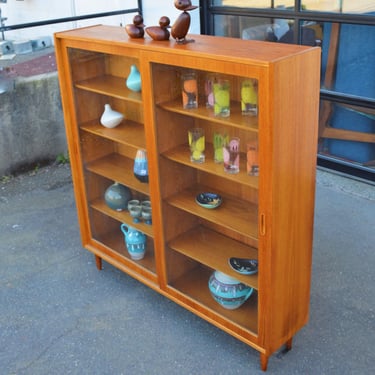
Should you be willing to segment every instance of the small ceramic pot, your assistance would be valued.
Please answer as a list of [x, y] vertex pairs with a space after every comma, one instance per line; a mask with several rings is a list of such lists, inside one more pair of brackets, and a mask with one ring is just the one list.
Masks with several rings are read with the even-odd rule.
[[236, 309], [240, 307], [251, 295], [254, 289], [229, 276], [219, 271], [214, 271], [212, 275], [210, 276], [208, 284], [209, 290], [213, 298], [223, 307], [230, 310]]

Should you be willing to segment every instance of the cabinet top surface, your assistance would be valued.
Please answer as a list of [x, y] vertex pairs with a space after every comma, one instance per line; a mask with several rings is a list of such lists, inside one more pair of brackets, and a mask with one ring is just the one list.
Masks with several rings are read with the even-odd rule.
[[[112, 46], [156, 51], [162, 53], [171, 53], [191, 56], [196, 53], [207, 57], [214, 56], [218, 59], [219, 55], [227, 61], [240, 61], [244, 59], [250, 60], [254, 63], [266, 64], [272, 62], [276, 62], [292, 55], [300, 54], [318, 48], [297, 45], [248, 40], [243, 40], [236, 38], [223, 37], [203, 35], [193, 35], [189, 34], [189, 39], [194, 39], [194, 42], [183, 44], [177, 44], [173, 38], [168, 41], [155, 41], [145, 34], [145, 37], [141, 39], [133, 39], [129, 37], [123, 27], [113, 26], [99, 25], [60, 32], [55, 34], [56, 39], [61, 39], [95, 43], [96, 47], [110, 43]], [[86, 43], [84, 48], [91, 49], [88, 45]]]

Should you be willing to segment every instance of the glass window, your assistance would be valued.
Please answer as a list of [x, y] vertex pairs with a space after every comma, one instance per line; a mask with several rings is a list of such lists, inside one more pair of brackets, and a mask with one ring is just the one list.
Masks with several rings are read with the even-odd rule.
[[211, 6], [226, 6], [231, 7], [254, 8], [270, 8], [289, 9], [294, 8], [295, 0], [254, 0], [250, 1], [232, 0], [211, 0]]
[[321, 155], [333, 157], [343, 160], [370, 166], [375, 159], [375, 149], [374, 145], [375, 131], [375, 110], [357, 106], [330, 102], [321, 100], [320, 117], [319, 152]]
[[374, 60], [375, 62], [375, 27], [371, 26], [350, 24], [326, 23], [321, 25], [322, 33], [322, 88], [331, 90], [347, 94], [371, 98], [375, 98]]
[[349, 0], [302, 0], [302, 10], [315, 11], [329, 12], [350, 13], [356, 13], [363, 14], [368, 13], [375, 12], [375, 4], [374, 0], [355, 0], [357, 1]]
[[241, 16], [221, 15], [214, 15], [214, 35], [227, 36], [240, 38], [248, 40], [254, 40], [288, 42], [293, 39], [293, 30], [292, 21], [287, 19], [266, 18]]
[[[331, 23], [322, 23], [322, 64], [321, 87], [339, 93], [347, 94], [371, 99], [375, 97], [374, 63], [375, 59], [375, 27], [362, 25]], [[375, 110], [359, 106], [322, 101], [320, 111], [320, 145], [319, 150], [320, 154], [335, 157], [344, 160], [365, 165], [375, 159], [374, 135], [375, 131]]]
[[[344, 13], [363, 14], [375, 12], [375, 4], [374, 0], [357, 0], [355, 1], [351, 0], [301, 0], [301, 10], [314, 11], [329, 12]], [[254, 8], [269, 9], [273, 8], [284, 9], [294, 9], [295, 4], [295, 0], [255, 0], [251, 1], [231, 0], [211, 0], [211, 6], [235, 7], [248, 8]]]
[[[214, 35], [234, 37], [250, 40], [256, 40], [277, 42], [284, 43], [298, 43], [298, 36], [295, 35], [295, 27], [293, 19], [281, 18], [269, 18], [242, 16], [221, 15], [214, 15]], [[311, 21], [301, 22], [300, 35], [300, 44], [312, 46], [321, 45], [322, 37], [322, 27], [319, 23]]]

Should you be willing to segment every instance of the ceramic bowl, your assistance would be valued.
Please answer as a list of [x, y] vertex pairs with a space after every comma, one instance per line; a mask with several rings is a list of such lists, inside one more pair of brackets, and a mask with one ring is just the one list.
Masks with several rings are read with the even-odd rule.
[[222, 197], [218, 194], [210, 192], [201, 192], [203, 193], [199, 193], [196, 197], [196, 201], [200, 206], [205, 208], [212, 209], [216, 208], [220, 206], [222, 202]]

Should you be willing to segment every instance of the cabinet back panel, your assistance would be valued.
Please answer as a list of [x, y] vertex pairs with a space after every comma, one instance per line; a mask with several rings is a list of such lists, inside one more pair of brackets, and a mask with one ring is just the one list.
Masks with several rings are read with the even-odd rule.
[[77, 116], [77, 120], [79, 124], [95, 120], [99, 121], [100, 118], [104, 110], [104, 104], [108, 102], [105, 97], [91, 93], [81, 89], [77, 89], [75, 93], [75, 99], [77, 111], [76, 110]]
[[154, 83], [154, 88], [153, 86], [155, 103], [157, 104], [177, 98], [181, 96], [180, 75], [180, 69], [173, 67], [165, 65], [157, 64], [152, 64], [152, 79]]
[[163, 207], [164, 223], [165, 239], [167, 242], [171, 240], [181, 234], [185, 232], [198, 225], [200, 221], [199, 218], [193, 215], [186, 214], [185, 212], [169, 205], [170, 204], [164, 204]]
[[90, 217], [91, 229], [93, 237], [99, 239], [108, 236], [108, 233], [120, 231], [120, 224], [116, 221], [106, 215], [104, 215], [93, 209], [90, 209]]
[[105, 70], [106, 74], [108, 74], [119, 77], [124, 78], [124, 87], [126, 83], [126, 79], [129, 75], [131, 65], [135, 65], [139, 71], [139, 64], [138, 59], [129, 57], [114, 55], [109, 55], [105, 61]]
[[70, 49], [69, 53], [72, 70], [72, 78], [74, 82], [76, 82], [87, 79], [99, 76], [105, 74], [105, 55], [100, 53], [76, 49]]
[[188, 145], [188, 130], [196, 125], [193, 119], [186, 116], [179, 115], [177, 116], [170, 113], [161, 109], [156, 109], [157, 137], [159, 152], [162, 153], [175, 147], [179, 145], [184, 144]]
[[119, 154], [134, 160], [135, 156], [136, 156], [137, 148], [125, 145], [119, 144], [117, 144], [116, 147], [116, 152]]
[[[211, 229], [230, 238], [238, 241], [246, 245], [248, 245], [255, 248], [258, 248], [258, 240], [247, 237], [249, 236], [244, 236], [220, 225], [215, 224], [215, 223], [202, 220], [202, 224], [206, 227]], [[228, 252], [231, 252], [235, 249], [228, 249]]]
[[80, 145], [81, 143], [81, 150], [83, 157], [84, 162], [87, 163], [110, 154], [115, 151], [115, 147], [114, 143], [106, 139], [82, 131], [81, 134]]
[[162, 198], [166, 198], [189, 187], [197, 181], [197, 171], [193, 169], [168, 160], [162, 157], [159, 165], [161, 176], [165, 176], [161, 182], [161, 192]]
[[111, 104], [112, 108], [112, 109], [116, 110], [121, 113], [125, 116], [125, 120], [131, 120], [139, 123], [143, 123], [143, 111], [139, 110], [143, 107], [141, 107], [141, 103], [136, 103], [129, 101], [125, 101], [120, 99], [114, 98], [109, 98], [108, 97], [107, 102]]
[[237, 184], [230, 180], [224, 179], [220, 176], [215, 175], [201, 171], [199, 171], [197, 181], [201, 185], [211, 188], [211, 191], [223, 194], [230, 191], [229, 195], [235, 198], [243, 200], [249, 202], [257, 204], [258, 202], [258, 190], [254, 188], [249, 187], [239, 183]]
[[198, 263], [190, 258], [187, 257], [179, 253], [174, 251], [168, 248], [166, 250], [166, 259], [167, 271], [168, 283], [173, 285], [174, 281], [182, 277], [183, 275], [188, 273], [198, 267]]
[[110, 180], [89, 172], [87, 172], [85, 176], [86, 188], [87, 198], [90, 203], [96, 199], [103, 199], [105, 191], [112, 183], [113, 185], [113, 181]]

